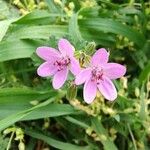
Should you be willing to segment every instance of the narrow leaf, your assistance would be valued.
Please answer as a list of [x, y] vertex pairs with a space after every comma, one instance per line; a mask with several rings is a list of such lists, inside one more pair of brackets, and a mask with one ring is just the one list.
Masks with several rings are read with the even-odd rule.
[[[111, 20], [113, 19], [96, 18], [90, 18], [86, 19], [83, 19], [79, 21], [79, 25], [83, 28], [86, 28], [90, 30], [97, 30], [97, 35], [99, 31], [110, 33], [108, 32], [113, 33], [124, 36], [131, 40], [132, 41], [141, 48], [143, 47], [146, 41], [143, 35], [137, 31], [128, 26], [121, 23], [117, 21]], [[98, 35], [101, 36], [103, 35]]]
[[58, 141], [60, 140], [55, 140], [55, 139], [49, 136], [47, 136], [41, 133], [36, 132], [38, 131], [29, 130], [31, 129], [26, 129], [25, 132], [26, 134], [35, 138], [42, 140], [51, 146], [58, 149], [63, 150], [90, 150], [90, 147], [88, 146], [80, 146], [74, 145], [70, 143], [64, 142]]
[[105, 150], [117, 150], [117, 148], [113, 142], [114, 141], [111, 141], [109, 137], [107, 132], [100, 121], [96, 118], [93, 118], [92, 120], [92, 124], [93, 128], [99, 137], [103, 145]]

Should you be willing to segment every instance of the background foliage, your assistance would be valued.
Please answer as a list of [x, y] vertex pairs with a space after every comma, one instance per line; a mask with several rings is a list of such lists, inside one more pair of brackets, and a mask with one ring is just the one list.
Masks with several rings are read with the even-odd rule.
[[[150, 51], [150, 2], [146, 0], [77, 0], [0, 0], [0, 132], [0, 150], [6, 149], [33, 150], [55, 149], [66, 150], [98, 150], [102, 149], [107, 150], [150, 150], [150, 98], [149, 94], [150, 90]], [[83, 64], [88, 61], [88, 55], [93, 53], [94, 41], [96, 44], [96, 48], [104, 47], [110, 51], [111, 55], [111, 61], [118, 62], [127, 66], [127, 72], [126, 76], [115, 82], [118, 92], [118, 99], [112, 103], [108, 101], [104, 100], [102, 96], [98, 94], [96, 100], [90, 105], [85, 104], [82, 97], [82, 89], [78, 87], [77, 97], [75, 97], [76, 89], [69, 80], [66, 85], [62, 90], [54, 91], [48, 79], [43, 79], [37, 76], [36, 69], [41, 62], [34, 53], [38, 46], [45, 45], [53, 47], [57, 47], [57, 42], [60, 37], [64, 37], [70, 40], [76, 48], [77, 52], [77, 56]]]

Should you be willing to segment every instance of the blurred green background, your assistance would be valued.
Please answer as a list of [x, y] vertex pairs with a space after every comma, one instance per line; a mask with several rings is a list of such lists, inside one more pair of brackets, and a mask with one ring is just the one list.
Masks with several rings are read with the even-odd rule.
[[[57, 149], [64, 150], [150, 150], [150, 51], [150, 0], [142, 0], [0, 0], [0, 132], [0, 150], [18, 150], [53, 150]], [[76, 57], [81, 61], [83, 65], [89, 61], [89, 56], [97, 49], [103, 47], [110, 51], [110, 60], [125, 65], [127, 68], [126, 76], [114, 82], [118, 91], [118, 98], [113, 102], [106, 101], [99, 93], [92, 105], [88, 105], [83, 101], [82, 92], [82, 87], [77, 88], [73, 85], [70, 78], [62, 89], [56, 91], [51, 87], [50, 78], [40, 78], [36, 72], [37, 67], [41, 64], [41, 60], [35, 54], [36, 48], [43, 45], [57, 48], [57, 42], [62, 37], [66, 38], [76, 47]]]

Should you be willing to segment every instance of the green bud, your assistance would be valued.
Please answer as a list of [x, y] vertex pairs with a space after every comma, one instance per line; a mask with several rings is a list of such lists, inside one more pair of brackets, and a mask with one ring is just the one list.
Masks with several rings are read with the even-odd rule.
[[69, 87], [67, 92], [66, 97], [68, 100], [72, 100], [76, 98], [77, 92], [77, 88], [75, 84], [71, 84], [73, 85], [69, 85], [71, 86]]
[[135, 89], [135, 96], [138, 98], [140, 95], [140, 90], [137, 86]]
[[21, 150], [25, 150], [25, 145], [21, 140], [18, 146], [18, 149]]
[[89, 135], [91, 135], [93, 131], [94, 130], [90, 127], [86, 129], [86, 133]]
[[40, 2], [38, 5], [40, 9], [42, 9], [46, 8], [46, 4], [44, 2]]
[[21, 128], [17, 128], [16, 132], [16, 136], [15, 140], [23, 140], [24, 136], [24, 134]]
[[106, 141], [107, 139], [107, 137], [103, 134], [102, 133], [99, 137], [102, 141]]
[[44, 129], [47, 129], [49, 126], [49, 122], [45, 122], [44, 125]]
[[8, 128], [3, 131], [3, 134], [6, 135], [10, 133], [15, 131], [17, 129], [13, 127], [12, 128]]
[[85, 53], [88, 55], [92, 55], [95, 51], [96, 43], [94, 42], [90, 42], [90, 44], [89, 42], [85, 48]]
[[75, 6], [73, 2], [71, 2], [69, 3], [69, 7], [72, 11], [75, 7]]
[[150, 91], [150, 80], [147, 84], [147, 90]]

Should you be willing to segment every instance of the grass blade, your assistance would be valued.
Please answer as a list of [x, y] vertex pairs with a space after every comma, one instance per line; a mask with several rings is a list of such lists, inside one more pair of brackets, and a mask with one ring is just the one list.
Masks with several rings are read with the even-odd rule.
[[51, 146], [58, 149], [63, 150], [89, 150], [91, 149], [87, 146], [79, 146], [68, 143], [62, 142], [54, 139], [49, 136], [47, 136], [43, 134], [36, 132], [38, 131], [29, 130], [31, 129], [26, 129], [25, 132], [26, 134], [38, 139], [42, 140]]
[[[114, 141], [111, 141], [108, 135], [108, 134], [105, 129], [101, 123], [97, 118], [93, 118], [92, 120], [92, 124], [93, 128], [99, 137], [100, 138], [105, 150], [117, 150], [117, 148], [113, 142]], [[102, 138], [103, 135], [105, 138]]]

